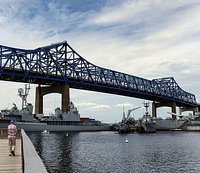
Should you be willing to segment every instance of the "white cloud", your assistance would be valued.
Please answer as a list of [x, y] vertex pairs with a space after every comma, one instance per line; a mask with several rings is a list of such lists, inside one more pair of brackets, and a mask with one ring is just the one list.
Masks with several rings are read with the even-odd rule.
[[109, 109], [112, 107], [108, 105], [107, 105], [92, 103], [78, 103], [77, 105], [81, 107], [83, 108], [81, 109], [86, 109], [98, 111], [100, 110]]
[[133, 104], [132, 104], [128, 102], [124, 102], [126, 103], [122, 103], [116, 104], [116, 107], [121, 107], [119, 108], [126, 107], [133, 107]]

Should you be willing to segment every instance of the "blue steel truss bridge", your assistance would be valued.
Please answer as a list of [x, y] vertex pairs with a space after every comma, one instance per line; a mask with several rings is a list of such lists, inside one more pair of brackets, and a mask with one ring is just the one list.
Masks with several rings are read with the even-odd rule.
[[80, 55], [66, 42], [60, 42], [62, 43], [52, 44], [48, 46], [42, 47], [32, 50], [27, 50], [0, 45], [0, 80], [31, 83], [42, 85], [56, 85], [69, 84], [70, 88], [82, 89], [107, 93], [132, 97], [160, 102], [176, 102], [176, 106], [193, 107], [197, 106], [197, 102], [194, 94], [182, 90], [172, 76], [171, 77], [149, 80], [131, 75], [100, 67], [89, 62]]

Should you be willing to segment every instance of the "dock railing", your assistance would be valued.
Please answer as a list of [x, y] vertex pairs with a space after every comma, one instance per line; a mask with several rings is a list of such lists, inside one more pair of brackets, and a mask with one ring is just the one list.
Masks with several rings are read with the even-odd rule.
[[31, 141], [23, 129], [22, 128], [21, 133], [22, 149], [23, 147], [22, 153], [23, 171], [23, 173], [37, 173], [35, 172], [42, 173], [48, 173], [41, 159], [35, 149]]

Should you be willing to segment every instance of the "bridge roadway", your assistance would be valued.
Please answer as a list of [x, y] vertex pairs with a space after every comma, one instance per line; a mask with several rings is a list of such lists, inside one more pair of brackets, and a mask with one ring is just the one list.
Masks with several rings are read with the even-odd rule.
[[9, 149], [7, 135], [7, 130], [5, 129], [0, 129], [0, 173], [34, 173], [38, 172], [39, 173], [47, 173], [47, 171], [43, 163], [30, 140], [24, 131], [25, 130], [18, 130], [17, 140], [16, 147], [16, 155], [14, 156], [9, 156]]

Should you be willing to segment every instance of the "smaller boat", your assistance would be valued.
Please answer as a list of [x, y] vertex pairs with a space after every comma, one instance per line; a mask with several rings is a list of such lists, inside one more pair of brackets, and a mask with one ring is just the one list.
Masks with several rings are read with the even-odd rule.
[[125, 143], [128, 143], [128, 139], [126, 137]]
[[50, 132], [46, 130], [45, 130], [40, 133], [44, 134], [49, 134]]
[[136, 125], [135, 127], [136, 122], [134, 118], [129, 115], [131, 115], [131, 111], [132, 112], [142, 107], [139, 107], [141, 106], [137, 107], [136, 107], [128, 110], [127, 114], [126, 116], [124, 111], [123, 114], [123, 116], [122, 121], [115, 126], [114, 128], [117, 130], [118, 130], [118, 132], [122, 134], [123, 133], [128, 133], [135, 132], [136, 130]]

